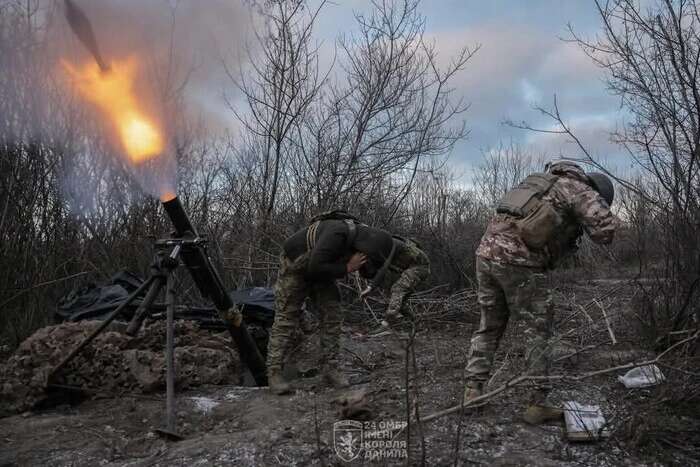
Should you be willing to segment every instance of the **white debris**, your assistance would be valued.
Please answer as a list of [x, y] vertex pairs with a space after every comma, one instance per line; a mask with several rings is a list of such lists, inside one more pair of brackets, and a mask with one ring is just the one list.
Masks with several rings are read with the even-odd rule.
[[618, 380], [627, 388], [642, 388], [652, 386], [659, 384], [665, 380], [665, 378], [661, 371], [656, 365], [652, 364], [634, 368], [622, 376], [618, 376]]
[[206, 415], [214, 408], [220, 404], [220, 403], [212, 399], [205, 397], [191, 397], [190, 399], [194, 402], [194, 406], [196, 410]]
[[589, 441], [611, 436], [609, 430], [605, 427], [606, 423], [599, 406], [591, 405], [584, 405], [574, 401], [568, 401], [564, 403], [564, 414], [568, 439], [574, 441]]
[[225, 400], [230, 401], [234, 401], [238, 400], [242, 398], [242, 394], [236, 391], [232, 391], [224, 395]]
[[246, 387], [238, 386], [224, 395], [225, 400], [230, 402], [239, 400], [243, 398], [253, 391], [267, 389], [266, 387]]

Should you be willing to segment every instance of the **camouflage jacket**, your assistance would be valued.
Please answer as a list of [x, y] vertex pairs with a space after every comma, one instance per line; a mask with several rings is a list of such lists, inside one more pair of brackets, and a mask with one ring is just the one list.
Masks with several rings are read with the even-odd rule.
[[430, 261], [426, 253], [421, 250], [418, 244], [410, 239], [405, 240], [395, 237], [393, 239], [396, 250], [392, 260], [382, 278], [377, 276], [378, 271], [371, 262], [366, 263], [359, 271], [361, 277], [372, 280], [374, 286], [378, 286], [387, 289], [408, 269], [423, 266], [430, 267]]
[[389, 267], [389, 271], [399, 274], [412, 267], [421, 266], [429, 266], [430, 262], [428, 257], [414, 240], [406, 239], [406, 240], [395, 238], [394, 240], [397, 245], [396, 253]]
[[378, 270], [389, 256], [393, 242], [391, 235], [387, 232], [361, 224], [356, 224], [357, 231], [352, 244], [348, 245], [348, 228], [345, 222], [341, 220], [324, 220], [318, 223], [313, 233], [313, 245], [310, 251], [308, 241], [310, 226], [305, 227], [286, 239], [283, 245], [283, 250], [286, 257], [293, 261], [303, 254], [309, 252], [310, 256], [305, 275], [311, 280], [318, 281], [326, 281], [342, 278], [346, 273], [346, 264], [351, 255], [355, 252], [362, 252], [368, 257], [368, 263]]
[[606, 201], [589, 185], [584, 171], [580, 167], [554, 165], [549, 172], [559, 177], [542, 200], [550, 203], [561, 217], [563, 222], [553, 240], [544, 248], [536, 250], [527, 247], [520, 235], [516, 217], [506, 214], [497, 214], [491, 220], [476, 252], [477, 256], [502, 263], [541, 268], [552, 268], [564, 257], [576, 251], [578, 240], [585, 231], [594, 242], [605, 245], [612, 241], [617, 223]]

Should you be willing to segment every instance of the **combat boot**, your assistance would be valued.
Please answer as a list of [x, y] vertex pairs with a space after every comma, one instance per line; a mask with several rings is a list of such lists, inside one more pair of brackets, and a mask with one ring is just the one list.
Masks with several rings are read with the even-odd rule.
[[349, 387], [350, 385], [346, 377], [336, 369], [328, 365], [327, 365], [322, 368], [322, 377], [325, 382], [334, 388], [341, 389]]
[[483, 384], [479, 383], [469, 383], [465, 386], [464, 397], [464, 405], [468, 404], [474, 399], [481, 396], [483, 393]]
[[274, 394], [279, 395], [288, 394], [293, 392], [293, 390], [290, 383], [286, 381], [281, 372], [279, 371], [273, 371], [268, 373], [268, 383], [270, 391]]
[[559, 420], [563, 415], [563, 410], [559, 408], [535, 404], [529, 404], [527, 407], [523, 415], [523, 419], [527, 424], [538, 425], [550, 421]]
[[390, 325], [396, 325], [400, 322], [401, 316], [402, 315], [398, 312], [386, 312], [384, 318], [385, 321]]

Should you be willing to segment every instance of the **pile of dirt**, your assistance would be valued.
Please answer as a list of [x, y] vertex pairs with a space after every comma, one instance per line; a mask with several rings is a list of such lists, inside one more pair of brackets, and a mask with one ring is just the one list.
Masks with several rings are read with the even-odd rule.
[[[102, 333], [60, 372], [54, 383], [114, 393], [127, 392], [151, 392], [165, 386], [165, 327], [163, 322], [154, 322], [143, 329], [138, 337], [131, 338], [113, 327]], [[46, 382], [51, 369], [99, 325], [98, 321], [84, 321], [75, 323], [67, 323], [43, 328], [24, 341], [6, 363], [0, 366], [0, 416], [24, 411], [30, 409], [46, 397]], [[177, 384], [180, 389], [209, 384], [225, 384], [238, 383], [241, 375], [241, 365], [235, 350], [230, 347], [228, 338], [199, 329], [195, 323], [187, 321], [176, 321], [175, 326]]]

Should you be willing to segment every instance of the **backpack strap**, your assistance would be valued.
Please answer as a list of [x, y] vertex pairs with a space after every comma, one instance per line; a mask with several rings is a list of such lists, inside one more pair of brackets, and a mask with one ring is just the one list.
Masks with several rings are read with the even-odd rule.
[[360, 221], [357, 217], [343, 210], [335, 210], [325, 211], [314, 216], [310, 220], [310, 224], [317, 221], [328, 220], [346, 220], [348, 219], [353, 220], [359, 223]]
[[357, 229], [356, 222], [351, 219], [343, 219], [347, 227], [348, 231], [346, 239], [346, 249], [350, 249], [354, 243], [357, 236]]
[[392, 234], [392, 238], [404, 243], [408, 243], [408, 239], [406, 237], [402, 237], [402, 236], [396, 234]]
[[534, 173], [525, 178], [521, 183], [506, 193], [497, 205], [496, 212], [500, 214], [508, 214], [520, 218], [524, 218], [538, 207], [543, 196], [547, 194], [559, 177], [548, 173]]
[[316, 242], [316, 233], [319, 225], [321, 221], [320, 220], [314, 222], [308, 227], [306, 235], [306, 242], [307, 252], [312, 250], [315, 246]]
[[[311, 251], [315, 246], [316, 243], [318, 226], [323, 221], [317, 220], [308, 227], [306, 235], [306, 243], [307, 251]], [[357, 227], [356, 222], [351, 219], [344, 219], [343, 221], [348, 229], [345, 246], [347, 249], [351, 248], [357, 235]]]

